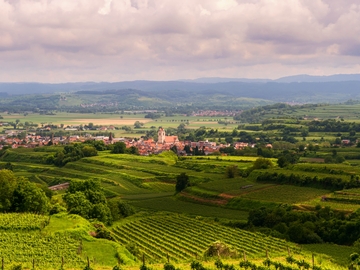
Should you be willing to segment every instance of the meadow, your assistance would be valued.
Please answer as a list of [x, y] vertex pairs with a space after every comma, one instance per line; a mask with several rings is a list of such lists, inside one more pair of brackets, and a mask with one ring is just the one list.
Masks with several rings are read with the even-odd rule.
[[[52, 115], [46, 115], [37, 113], [19, 114], [2, 114], [3, 119], [0, 120], [3, 122], [14, 122], [19, 119], [20, 126], [26, 122], [31, 123], [35, 123], [40, 126], [49, 124], [54, 125], [75, 126], [93, 124], [99, 126], [108, 126], [112, 125], [118, 128], [114, 131], [112, 131], [116, 137], [140, 137], [153, 127], [176, 128], [182, 123], [186, 123], [188, 129], [196, 129], [203, 127], [218, 129], [220, 131], [231, 131], [238, 126], [239, 122], [233, 120], [229, 117], [191, 116], [182, 115], [164, 116], [158, 119], [145, 118], [145, 113], [98, 113], [78, 113], [56, 112]], [[134, 129], [134, 125], [137, 120], [144, 125], [140, 128]], [[131, 132], [119, 128], [126, 126], [133, 128]], [[219, 124], [218, 121], [228, 122], [225, 124]], [[95, 131], [87, 131], [90, 132], [97, 132]]]

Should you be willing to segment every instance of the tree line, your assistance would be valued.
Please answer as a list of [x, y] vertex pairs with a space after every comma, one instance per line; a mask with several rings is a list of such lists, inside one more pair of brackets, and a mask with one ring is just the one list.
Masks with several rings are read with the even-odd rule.
[[267, 234], [277, 237], [283, 238], [293, 242], [301, 244], [320, 243], [333, 243], [341, 245], [358, 245], [360, 234], [360, 212], [356, 211], [347, 216], [342, 212], [333, 211], [330, 207], [322, 207], [318, 205], [314, 211], [308, 212], [292, 210], [292, 207], [288, 207], [280, 206], [274, 209], [270, 209], [264, 207], [250, 211], [247, 225], [248, 229], [252, 228]]

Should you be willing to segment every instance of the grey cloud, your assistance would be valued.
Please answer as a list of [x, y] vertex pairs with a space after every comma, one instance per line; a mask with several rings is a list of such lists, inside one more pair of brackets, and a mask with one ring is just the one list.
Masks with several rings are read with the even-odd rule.
[[[0, 62], [11, 61], [11, 71], [0, 67], [0, 80], [9, 80], [33, 77], [43, 78], [42, 73], [52, 80], [57, 77], [49, 74], [52, 69], [68, 80], [110, 80], [151, 78], [158, 79], [177, 78], [206, 76], [206, 72], [213, 75], [237, 76], [241, 74], [251, 77], [265, 75], [272, 77], [279, 77], [293, 72], [306, 73], [306, 70], [327, 73], [343, 67], [343, 71], [358, 70], [357, 59], [359, 55], [360, 33], [360, 3], [356, 0], [343, 1], [333, 0], [298, 0], [280, 1], [258, 0], [184, 0], [180, 1], [158, 0], [63, 0], [59, 1], [43, 0], [0, 0]], [[353, 58], [344, 60], [342, 54]], [[23, 66], [32, 66], [33, 72]], [[346, 61], [352, 62], [346, 66]]]
[[360, 54], [360, 43], [356, 44], [348, 45], [344, 45], [341, 49], [341, 53], [345, 55], [352, 56], [358, 56], [359, 58]]

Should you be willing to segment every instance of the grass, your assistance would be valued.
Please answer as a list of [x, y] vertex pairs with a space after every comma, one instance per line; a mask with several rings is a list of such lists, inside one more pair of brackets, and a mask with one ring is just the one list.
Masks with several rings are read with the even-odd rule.
[[241, 195], [241, 198], [244, 198], [254, 200], [273, 202], [282, 203], [292, 204], [301, 203], [310, 200], [318, 198], [320, 200], [321, 196], [329, 193], [329, 191], [327, 190], [312, 188], [295, 186], [285, 185], [272, 185], [274, 186], [269, 186], [263, 189], [251, 191], [245, 194]]
[[209, 190], [216, 191], [220, 193], [224, 193], [235, 196], [250, 192], [251, 191], [263, 188], [274, 185], [272, 184], [263, 184], [254, 182], [244, 178], [236, 177], [238, 178], [224, 178], [213, 181], [208, 182], [199, 184], [198, 186]]
[[82, 256], [86, 258], [90, 258], [92, 264], [105, 266], [104, 265], [110, 266], [114, 266], [117, 265], [118, 261], [116, 258], [117, 250], [115, 246], [115, 245], [110, 244], [112, 243], [106, 240], [100, 239], [95, 242], [91, 241], [83, 241], [83, 247]]
[[[31, 113], [25, 116], [22, 114], [1, 114], [5, 118], [0, 120], [4, 122], [15, 122], [16, 118], [20, 120], [20, 123], [31, 122], [41, 124], [41, 123], [59, 125], [64, 124], [65, 126], [70, 125], [76, 125], [92, 123], [95, 125], [114, 125], [118, 127], [125, 126], [133, 126], [136, 121], [144, 123], [143, 129], [134, 130], [134, 132], [140, 131], [140, 134], [132, 133], [127, 133], [122, 130], [115, 130], [115, 136], [134, 137], [138, 135], [145, 134], [145, 130], [153, 126], [157, 127], [161, 126], [165, 128], [177, 128], [182, 123], [190, 122], [187, 128], [194, 129], [204, 126], [211, 128], [217, 129], [220, 131], [230, 131], [237, 127], [238, 123], [230, 118], [226, 119], [223, 117], [207, 117], [189, 116], [177, 115], [169, 117], [163, 116], [160, 118], [155, 120], [144, 118], [145, 114], [128, 114], [106, 113], [77, 113], [55, 112], [55, 115], [41, 115], [37, 113]], [[226, 125], [219, 124], [218, 121], [226, 121], [230, 122]]]
[[248, 213], [244, 211], [239, 211], [231, 209], [226, 209], [219, 207], [215, 206], [211, 206], [193, 203], [176, 199], [176, 197], [162, 197], [160, 198], [129, 201], [130, 204], [138, 208], [144, 209], [148, 209], [154, 211], [165, 211], [179, 213], [184, 213], [192, 215], [211, 217], [218, 218], [223, 218], [241, 220], [247, 220]]
[[[349, 258], [351, 253], [358, 252], [360, 251], [354, 247], [346, 246], [341, 246], [333, 244], [306, 244], [301, 247], [311, 252], [319, 254], [324, 254], [328, 255], [334, 263], [337, 263], [343, 265], [347, 265], [349, 262]], [[323, 261], [321, 255], [317, 255], [316, 257], [318, 262], [319, 263]]]
[[321, 207], [325, 207], [327, 206], [332, 208], [333, 209], [347, 212], [351, 212], [355, 211], [359, 209], [359, 205], [355, 204], [348, 204], [336, 202], [333, 202], [323, 201], [318, 198], [314, 199], [302, 202], [303, 205], [315, 206], [320, 205]]

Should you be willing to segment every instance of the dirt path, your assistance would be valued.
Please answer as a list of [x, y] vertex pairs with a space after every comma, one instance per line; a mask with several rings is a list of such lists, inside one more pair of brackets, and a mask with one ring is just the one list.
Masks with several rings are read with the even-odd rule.
[[192, 199], [192, 200], [204, 203], [208, 203], [218, 205], [225, 205], [228, 201], [229, 200], [223, 199], [207, 199], [199, 197], [197, 197], [193, 195], [189, 194], [185, 192], [181, 192], [180, 195], [184, 197]]
[[227, 193], [223, 193], [219, 194], [219, 197], [223, 198], [228, 200], [233, 198], [237, 196], [234, 195], [226, 194]]

